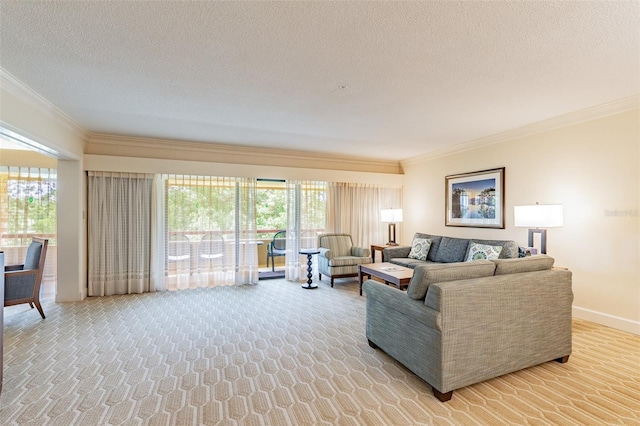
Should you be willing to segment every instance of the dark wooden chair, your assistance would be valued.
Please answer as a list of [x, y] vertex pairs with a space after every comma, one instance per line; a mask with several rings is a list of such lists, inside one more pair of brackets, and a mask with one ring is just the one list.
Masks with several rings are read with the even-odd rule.
[[9, 306], [28, 303], [32, 309], [35, 306], [44, 320], [45, 315], [39, 300], [40, 291], [49, 240], [40, 238], [34, 237], [27, 251], [24, 264], [16, 265], [9, 265], [5, 266], [4, 275], [5, 282], [4, 287], [4, 306]]

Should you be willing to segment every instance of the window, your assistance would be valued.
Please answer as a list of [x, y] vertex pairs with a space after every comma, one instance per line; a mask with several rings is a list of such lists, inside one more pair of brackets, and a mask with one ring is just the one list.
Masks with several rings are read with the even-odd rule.
[[56, 236], [56, 182], [56, 169], [25, 167], [0, 166], [0, 248], [5, 251], [5, 264], [21, 264], [24, 260], [24, 256], [33, 236], [38, 236], [49, 239], [49, 246], [43, 279], [43, 293], [53, 295], [56, 276], [56, 255], [57, 251]]

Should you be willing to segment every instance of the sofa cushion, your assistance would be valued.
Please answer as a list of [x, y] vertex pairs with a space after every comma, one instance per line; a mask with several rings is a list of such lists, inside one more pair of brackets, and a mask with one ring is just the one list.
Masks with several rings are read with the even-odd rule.
[[500, 254], [502, 250], [502, 246], [495, 246], [482, 244], [471, 241], [469, 243], [469, 248], [467, 256], [465, 260], [467, 262], [479, 260], [491, 260], [498, 259]]
[[465, 279], [485, 277], [494, 275], [495, 267], [495, 263], [487, 260], [479, 260], [474, 262], [442, 263], [429, 263], [416, 266], [413, 277], [410, 281], [407, 291], [407, 295], [413, 299], [421, 299], [425, 298], [429, 285], [435, 283], [452, 281]]
[[535, 256], [530, 256], [522, 258], [508, 259], [498, 259], [491, 261], [496, 264], [495, 275], [502, 275], [519, 273], [540, 271], [543, 270], [550, 270], [554, 263], [554, 258], [547, 255], [539, 255]]
[[462, 239], [443, 236], [440, 242], [435, 259], [434, 261], [440, 263], [447, 263], [462, 262], [465, 260], [469, 244], [469, 239]]
[[422, 238], [431, 240], [431, 244], [429, 252], [427, 256], [427, 260], [430, 261], [435, 262], [436, 260], [437, 251], [439, 250], [439, 246], [441, 241], [443, 237], [435, 235], [420, 233], [415, 233], [414, 238]]
[[394, 258], [389, 260], [390, 263], [410, 268], [414, 269], [415, 267], [429, 263], [434, 263], [427, 260], [428, 261], [423, 261], [415, 259], [413, 259], [406, 257], [408, 258]]
[[414, 237], [411, 250], [408, 256], [408, 258], [426, 261], [431, 245], [431, 240], [423, 238]]

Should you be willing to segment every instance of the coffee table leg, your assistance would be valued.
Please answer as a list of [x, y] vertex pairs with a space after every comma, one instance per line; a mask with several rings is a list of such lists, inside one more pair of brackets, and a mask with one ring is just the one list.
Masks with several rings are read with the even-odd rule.
[[308, 280], [306, 285], [302, 285], [302, 288], [307, 289], [315, 289], [319, 287], [316, 285], [312, 285], [312, 254], [307, 254], [308, 261], [307, 262], [307, 272], [308, 272], [307, 276]]

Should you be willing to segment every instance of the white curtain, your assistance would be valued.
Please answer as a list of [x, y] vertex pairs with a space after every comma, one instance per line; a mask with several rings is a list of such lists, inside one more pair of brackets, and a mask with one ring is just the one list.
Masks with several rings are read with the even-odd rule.
[[351, 234], [354, 245], [361, 247], [369, 247], [371, 243], [382, 244], [388, 242], [387, 225], [382, 223], [380, 215], [382, 209], [397, 208], [402, 208], [402, 187], [352, 183], [339, 183], [333, 182], [328, 184], [326, 209], [327, 207], [327, 232]]
[[166, 177], [161, 175], [154, 175], [151, 202], [151, 257], [150, 261], [151, 265], [151, 288], [157, 291], [162, 291], [166, 290], [165, 275], [165, 266], [164, 262], [166, 254], [165, 249], [166, 244], [165, 233], [165, 222], [166, 202], [164, 190], [166, 183]]
[[152, 231], [152, 214], [151, 205], [154, 175], [131, 173], [88, 172], [88, 296], [97, 296], [148, 292], [157, 290], [151, 285]]
[[235, 275], [234, 284], [238, 285], [245, 284], [258, 284], [259, 275], [257, 241], [256, 202], [256, 179], [246, 178], [236, 178], [236, 197], [235, 220]]
[[[287, 214], [287, 237], [285, 261], [285, 279], [293, 281], [305, 281], [307, 274], [307, 256], [298, 254], [301, 248], [317, 248], [317, 236], [325, 230], [326, 224], [326, 210], [325, 206], [327, 189], [326, 182], [310, 181], [286, 181]], [[313, 268], [315, 271], [317, 262], [313, 261]]]
[[178, 175], [169, 175], [164, 177], [165, 185], [166, 212], [164, 237], [165, 261], [165, 285], [168, 290], [172, 290], [223, 285], [256, 284], [258, 280], [258, 262], [255, 211], [256, 179], [225, 177]]
[[56, 226], [57, 210], [56, 191], [57, 173], [56, 169], [29, 167], [7, 166], [0, 166], [0, 232], [0, 248], [5, 254], [5, 263], [8, 265], [24, 263], [27, 249], [33, 237], [37, 236], [49, 239], [49, 243], [42, 280], [42, 293], [53, 294], [57, 271], [57, 257]]

